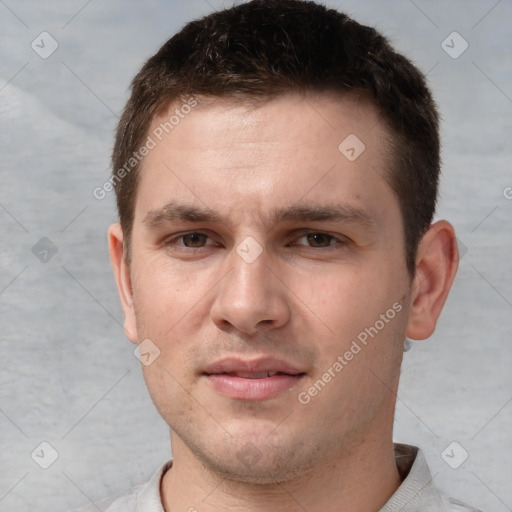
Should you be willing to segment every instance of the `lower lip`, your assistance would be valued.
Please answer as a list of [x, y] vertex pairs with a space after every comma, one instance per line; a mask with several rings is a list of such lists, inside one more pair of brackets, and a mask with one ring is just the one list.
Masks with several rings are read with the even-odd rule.
[[256, 379], [245, 378], [224, 374], [211, 374], [206, 377], [216, 391], [230, 398], [242, 400], [265, 400], [276, 396], [280, 393], [289, 390], [297, 384], [304, 374], [292, 375], [280, 374], [268, 377]]

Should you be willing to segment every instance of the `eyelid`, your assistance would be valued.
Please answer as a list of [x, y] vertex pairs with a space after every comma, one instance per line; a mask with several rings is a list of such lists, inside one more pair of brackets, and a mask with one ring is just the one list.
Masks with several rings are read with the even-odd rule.
[[[298, 229], [290, 237], [289, 245], [295, 245], [312, 249], [325, 249], [333, 248], [340, 245], [345, 245], [350, 242], [349, 238], [338, 233], [333, 233], [316, 229]], [[215, 236], [208, 230], [188, 230], [186, 231], [178, 232], [164, 238], [161, 243], [162, 246], [167, 246], [171, 245], [186, 249], [196, 250], [216, 245], [220, 245]], [[331, 237], [336, 242], [323, 247], [312, 247], [306, 244], [300, 244], [296, 243], [299, 239], [311, 234], [319, 234]], [[204, 246], [200, 247], [188, 247], [181, 243], [177, 243], [183, 236], [197, 234], [206, 236], [207, 240]]]
[[[320, 250], [339, 249], [341, 245], [342, 246], [346, 245], [350, 242], [349, 238], [345, 236], [340, 234], [336, 234], [325, 231], [320, 230], [304, 229], [295, 234], [295, 235], [290, 243], [293, 247], [293, 245], [309, 249]], [[335, 242], [330, 244], [323, 247], [315, 247], [308, 244], [301, 244], [297, 243], [298, 240], [306, 236], [313, 234], [319, 234], [331, 237]]]
[[[207, 230], [190, 230], [172, 234], [164, 238], [161, 243], [162, 246], [167, 246], [172, 245], [183, 248], [188, 249], [200, 249], [209, 246], [215, 245], [216, 243], [214, 239], [211, 235]], [[188, 247], [183, 244], [177, 243], [182, 238], [187, 235], [191, 235], [193, 234], [204, 235], [208, 239], [203, 247]]]

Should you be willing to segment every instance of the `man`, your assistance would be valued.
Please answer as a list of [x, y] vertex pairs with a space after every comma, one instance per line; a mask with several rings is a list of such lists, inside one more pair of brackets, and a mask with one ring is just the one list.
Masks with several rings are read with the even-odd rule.
[[200, 511], [240, 510], [263, 511], [407, 511], [475, 510], [435, 489], [422, 452], [416, 447], [393, 444], [391, 431], [405, 339], [428, 339], [434, 329], [457, 270], [458, 252], [453, 228], [446, 220], [433, 223], [439, 174], [438, 113], [422, 74], [377, 32], [317, 3], [294, 0], [255, 0], [189, 23], [148, 61], [133, 81], [132, 92], [118, 127], [113, 156], [113, 175], [120, 220], [109, 229], [110, 254], [125, 316], [125, 335], [139, 346], [145, 380], [154, 403], [170, 428], [173, 460], [163, 465], [150, 481], [114, 503], [108, 511]]

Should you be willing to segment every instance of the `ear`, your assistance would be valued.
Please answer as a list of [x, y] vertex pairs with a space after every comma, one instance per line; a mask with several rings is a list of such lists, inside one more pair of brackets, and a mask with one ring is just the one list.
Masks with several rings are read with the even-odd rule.
[[433, 224], [422, 238], [419, 245], [412, 291], [412, 304], [406, 333], [407, 337], [417, 340], [425, 339], [432, 335], [457, 271], [459, 256], [454, 227], [446, 221], [442, 220]]
[[127, 337], [132, 343], [138, 343], [138, 339], [135, 318], [133, 302], [133, 292], [129, 265], [126, 262], [124, 255], [124, 236], [120, 223], [116, 223], [111, 225], [108, 231], [108, 240], [110, 257], [124, 314], [124, 330]]

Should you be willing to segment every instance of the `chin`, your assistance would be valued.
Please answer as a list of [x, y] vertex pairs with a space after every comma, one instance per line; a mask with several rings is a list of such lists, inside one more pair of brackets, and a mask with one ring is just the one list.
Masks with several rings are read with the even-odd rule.
[[248, 461], [240, 460], [239, 454], [232, 455], [228, 458], [224, 452], [222, 458], [205, 457], [203, 456], [202, 463], [209, 470], [228, 480], [244, 483], [259, 485], [276, 485], [303, 477], [310, 471], [311, 465], [300, 466], [297, 462], [287, 457], [266, 456], [264, 455], [257, 461], [252, 464]]
[[315, 463], [314, 456], [315, 450], [308, 451], [303, 442], [293, 443], [289, 440], [275, 440], [269, 442], [268, 432], [261, 435], [240, 435], [235, 438], [226, 439], [216, 444], [205, 446], [187, 442], [188, 447], [199, 461], [207, 470], [217, 474], [223, 478], [238, 482], [262, 485], [273, 485], [297, 479], [308, 474]]

